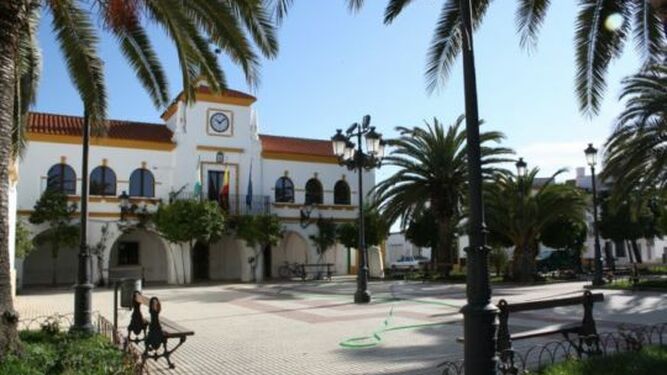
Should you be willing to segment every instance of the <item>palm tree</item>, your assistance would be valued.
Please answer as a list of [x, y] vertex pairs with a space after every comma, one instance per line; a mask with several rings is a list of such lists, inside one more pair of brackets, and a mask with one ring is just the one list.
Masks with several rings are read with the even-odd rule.
[[632, 190], [642, 192], [657, 188], [664, 191], [667, 187], [667, 67], [663, 64], [652, 66], [641, 72], [624, 80], [621, 98], [627, 98], [626, 107], [617, 119], [616, 128], [606, 143], [605, 162], [601, 176], [601, 180], [613, 181], [613, 201], [623, 200]]
[[[399, 219], [404, 226], [416, 219], [429, 207], [438, 223], [439, 240], [434, 259], [440, 264], [456, 261], [455, 234], [461, 215], [461, 208], [467, 192], [468, 176], [466, 137], [465, 130], [461, 128], [464, 119], [461, 115], [454, 124], [446, 128], [435, 118], [432, 124], [426, 123], [426, 128], [413, 128], [397, 127], [400, 138], [388, 142], [394, 149], [383, 161], [383, 165], [396, 167], [398, 169], [393, 175], [377, 184], [373, 189], [374, 198], [387, 222], [392, 223]], [[496, 163], [510, 161], [505, 157], [513, 151], [503, 147], [485, 146], [490, 143], [498, 143], [505, 137], [499, 132], [481, 133], [483, 173], [488, 177], [497, 171]]]
[[[205, 77], [214, 93], [226, 88], [225, 76], [218, 63], [216, 52], [224, 51], [233, 62], [241, 66], [250, 85], [257, 85], [259, 60], [253, 45], [266, 57], [275, 57], [278, 47], [273, 24], [265, 2], [261, 0], [240, 0], [218, 1], [196, 0], [183, 1], [175, 0], [92, 0], [92, 8], [104, 28], [117, 38], [121, 51], [158, 108], [167, 105], [169, 101], [167, 81], [162, 67], [145, 31], [144, 24], [149, 21], [158, 24], [174, 42], [182, 72], [182, 83], [186, 102], [194, 100], [195, 84], [200, 77]], [[103, 129], [107, 103], [102, 64], [97, 52], [98, 38], [91, 19], [91, 13], [83, 9], [81, 3], [75, 0], [7, 0], [0, 2], [0, 239], [0, 281], [0, 346], [0, 357], [17, 348], [16, 317], [11, 296], [8, 245], [9, 224], [7, 214], [9, 166], [20, 152], [23, 141], [21, 136], [39, 76], [40, 57], [36, 34], [39, 17], [43, 8], [51, 12], [53, 30], [64, 56], [68, 72], [84, 104], [84, 113], [94, 128]]]
[[[638, 50], [642, 51], [642, 59], [645, 64], [663, 59], [665, 38], [667, 35], [666, 0], [580, 0], [575, 33], [575, 43], [577, 71], [575, 81], [580, 110], [590, 116], [598, 114], [606, 85], [605, 76], [610, 62], [621, 55], [626, 41], [632, 37]], [[446, 81], [456, 57], [460, 52], [462, 44], [461, 22], [459, 8], [459, 0], [444, 0], [432, 39], [427, 58], [426, 78], [428, 91], [433, 91]], [[551, 0], [518, 0], [518, 8], [516, 12], [516, 24], [521, 46], [528, 50], [535, 48], [540, 29], [550, 5]], [[412, 0], [388, 0], [384, 18], [385, 24], [391, 24]], [[478, 29], [492, 0], [472, 0], [473, 27]], [[363, 4], [364, 0], [347, 0], [350, 8], [357, 11]]]
[[514, 248], [512, 267], [513, 278], [518, 281], [530, 281], [535, 273], [535, 259], [542, 233], [548, 226], [558, 221], [570, 219], [577, 221], [583, 220], [586, 206], [586, 199], [583, 192], [570, 185], [554, 183], [554, 178], [566, 170], [561, 170], [552, 175], [541, 187], [535, 184], [539, 169], [534, 168], [522, 178], [518, 178], [513, 173], [509, 172], [498, 174], [492, 183], [487, 184], [485, 191], [485, 197], [486, 221], [492, 236], [502, 242], [511, 243]]

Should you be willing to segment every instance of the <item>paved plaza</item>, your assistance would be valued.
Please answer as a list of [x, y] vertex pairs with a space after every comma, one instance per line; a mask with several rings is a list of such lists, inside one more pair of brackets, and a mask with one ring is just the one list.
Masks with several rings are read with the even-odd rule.
[[[354, 279], [345, 277], [329, 282], [200, 285], [183, 287], [165, 286], [149, 286], [144, 289], [145, 295], [156, 295], [162, 300], [163, 316], [194, 330], [195, 334], [173, 356], [177, 369], [169, 371], [164, 360], [150, 363], [151, 373], [182, 374], [437, 374], [437, 364], [444, 360], [462, 358], [462, 347], [455, 339], [462, 334], [462, 317], [458, 312], [465, 302], [465, 285], [396, 281], [373, 282], [369, 285], [375, 300], [369, 305], [356, 305], [351, 302], [355, 287]], [[667, 322], [667, 294], [614, 291], [605, 290], [605, 302], [595, 306], [595, 317], [600, 331], [614, 330], [620, 324], [649, 324]], [[73, 294], [70, 289], [31, 291], [17, 297], [17, 307], [23, 319], [56, 313], [67, 313], [73, 310]], [[526, 301], [582, 294], [583, 282], [517, 287], [508, 285], [494, 287], [494, 302], [503, 297], [511, 302]], [[581, 306], [516, 314], [511, 318], [512, 328], [538, 327], [556, 321], [574, 321], [582, 319]], [[94, 309], [111, 320], [112, 314], [112, 290], [103, 288], [94, 290]], [[379, 334], [381, 340], [376, 346], [368, 348], [349, 348], [369, 341], [354, 341], [349, 338], [368, 336], [382, 328], [386, 321], [387, 326], [403, 328]], [[127, 321], [129, 313], [123, 310], [120, 321]]]

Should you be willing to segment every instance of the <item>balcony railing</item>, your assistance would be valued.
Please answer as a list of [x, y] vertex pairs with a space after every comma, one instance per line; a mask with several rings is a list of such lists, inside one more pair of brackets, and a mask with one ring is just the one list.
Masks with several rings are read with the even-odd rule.
[[172, 199], [178, 200], [195, 199], [197, 200], [202, 199], [219, 202], [221, 208], [224, 208], [230, 215], [257, 215], [270, 213], [270, 197], [265, 195], [254, 195], [250, 196], [246, 195], [229, 195], [227, 207], [223, 207], [219, 199], [210, 199], [206, 193], [201, 194], [197, 194], [194, 192], [186, 192], [184, 191], [172, 196]]

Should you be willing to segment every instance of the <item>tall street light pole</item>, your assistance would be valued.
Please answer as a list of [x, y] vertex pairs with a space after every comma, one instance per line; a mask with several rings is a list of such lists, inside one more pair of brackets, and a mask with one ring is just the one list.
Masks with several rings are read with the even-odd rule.
[[[365, 242], [363, 187], [362, 171], [379, 168], [384, 154], [385, 143], [381, 138], [381, 134], [376, 132], [374, 127], [370, 127], [370, 115], [365, 115], [361, 125], [355, 122], [347, 130], [345, 136], [340, 128], [332, 138], [333, 152], [339, 159], [339, 164], [345, 166], [350, 170], [358, 169], [358, 192], [359, 218], [358, 247], [361, 255], [359, 268], [357, 274], [357, 289], [354, 296], [354, 303], [369, 303], [372, 295], [368, 289], [369, 272], [368, 267], [368, 252]], [[362, 136], [365, 136], [367, 153], [363, 153], [362, 144]], [[357, 139], [356, 151], [355, 145], [350, 139]]]
[[[521, 156], [515, 164], [517, 171], [518, 184], [520, 197], [521, 211], [521, 220], [520, 225], [525, 225], [525, 192], [524, 179], [526, 175], [527, 171], [527, 164]], [[525, 255], [527, 252], [527, 244], [524, 238], [522, 246]]]
[[464, 352], [465, 374], [470, 375], [495, 375], [498, 361], [496, 351], [497, 307], [491, 303], [491, 291], [488, 272], [488, 249], [486, 245], [482, 189], [482, 175], [478, 109], [473, 44], [471, 0], [459, 0], [459, 7], [461, 18], [462, 49], [464, 80], [469, 190], [469, 246], [466, 251], [468, 260], [466, 293], [467, 303], [461, 310], [464, 316]]
[[84, 112], [84, 117], [82, 147], [82, 173], [81, 196], [80, 242], [78, 258], [77, 283], [74, 287], [75, 291], [74, 306], [74, 323], [70, 330], [89, 334], [94, 332], [94, 327], [92, 323], [92, 291], [93, 287], [91, 273], [91, 257], [87, 242], [88, 206], [88, 200], [89, 192], [88, 183], [89, 179], [88, 168], [90, 132], [90, 120], [86, 109]]
[[584, 150], [586, 158], [591, 170], [591, 178], [593, 199], [594, 239], [594, 272], [593, 285], [598, 286], [603, 285], [604, 281], [602, 275], [602, 266], [603, 268], [599, 235], [598, 208], [597, 196], [595, 167], [597, 156], [597, 150], [593, 147], [592, 143], [589, 143], [588, 147]]

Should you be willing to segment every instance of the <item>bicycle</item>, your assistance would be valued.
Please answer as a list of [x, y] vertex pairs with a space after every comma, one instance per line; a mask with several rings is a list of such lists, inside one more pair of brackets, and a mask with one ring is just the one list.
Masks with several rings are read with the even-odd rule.
[[305, 276], [305, 270], [302, 264], [296, 263], [297, 262], [290, 264], [289, 262], [285, 261], [283, 265], [279, 267], [278, 272], [279, 276], [283, 279], [290, 279], [294, 277], [298, 277], [304, 280]]

